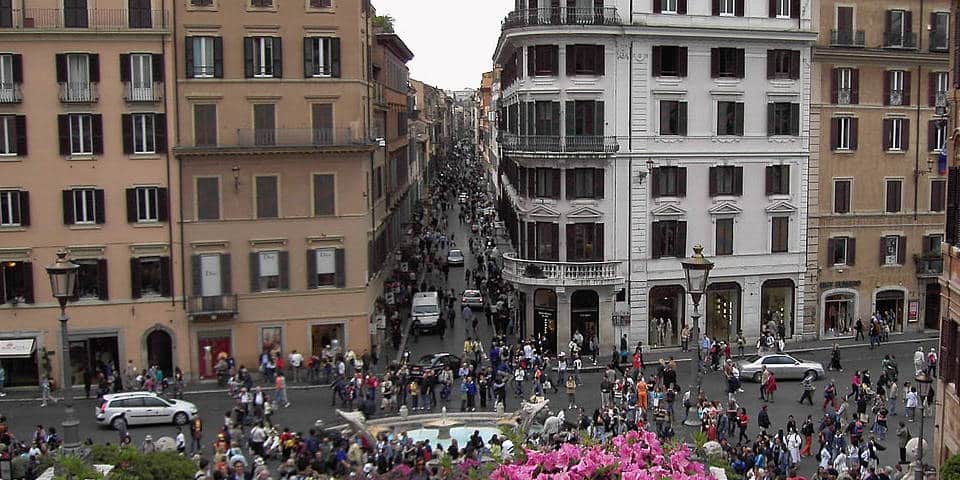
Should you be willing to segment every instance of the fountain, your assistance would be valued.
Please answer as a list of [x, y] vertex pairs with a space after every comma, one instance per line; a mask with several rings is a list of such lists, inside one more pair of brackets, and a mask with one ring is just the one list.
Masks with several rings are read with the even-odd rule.
[[441, 410], [441, 418], [439, 419], [428, 422], [423, 425], [426, 428], [434, 429], [438, 430], [437, 440], [449, 440], [451, 437], [451, 428], [454, 427], [464, 426], [463, 422], [456, 420], [449, 419], [445, 405]]

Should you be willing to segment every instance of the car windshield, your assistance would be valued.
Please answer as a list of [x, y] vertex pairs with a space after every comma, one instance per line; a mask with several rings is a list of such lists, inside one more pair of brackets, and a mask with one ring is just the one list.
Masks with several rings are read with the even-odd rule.
[[474, 292], [466, 291], [468, 292], [464, 292], [464, 296], [467, 297], [480, 297], [480, 293], [478, 292]]
[[758, 355], [751, 355], [746, 358], [746, 361], [749, 363], [756, 362], [761, 357]]
[[459, 257], [457, 256], [462, 256], [462, 252], [459, 250], [453, 250], [449, 252], [450, 256]]
[[415, 314], [433, 314], [438, 313], [438, 307], [435, 305], [418, 305], [414, 306], [413, 310]]

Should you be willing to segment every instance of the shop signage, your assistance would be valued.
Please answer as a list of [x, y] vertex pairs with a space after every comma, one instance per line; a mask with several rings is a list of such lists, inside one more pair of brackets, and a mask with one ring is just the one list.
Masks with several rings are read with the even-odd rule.
[[10, 339], [0, 340], [0, 357], [11, 358], [19, 358], [28, 357], [32, 354], [35, 340], [32, 337], [27, 339]]
[[819, 285], [821, 289], [840, 288], [852, 288], [857, 287], [861, 285], [861, 281], [857, 280], [852, 280], [850, 281], [826, 282], [821, 282]]
[[910, 300], [908, 308], [908, 321], [912, 322], [916, 322], [918, 320], [919, 312], [919, 300]]

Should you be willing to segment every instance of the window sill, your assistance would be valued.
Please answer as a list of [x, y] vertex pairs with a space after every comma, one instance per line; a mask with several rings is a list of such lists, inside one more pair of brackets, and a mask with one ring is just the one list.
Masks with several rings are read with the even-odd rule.
[[889, 149], [884, 151], [884, 153], [894, 155], [906, 155], [908, 151], [900, 149], [892, 150], [894, 149]]
[[788, 193], [773, 193], [767, 195], [768, 199], [773, 201], [780, 200], [790, 200], [792, 196]]
[[27, 231], [27, 228], [23, 226], [18, 225], [16, 226], [0, 226], [0, 233], [9, 232], [22, 232]]
[[684, 197], [682, 197], [675, 195], [662, 195], [660, 196], [653, 197], [654, 200], [659, 203], [678, 202], [682, 201]]
[[570, 205], [597, 205], [601, 199], [593, 198], [576, 198], [570, 200]]
[[261, 7], [252, 6], [248, 4], [246, 10], [248, 12], [276, 13], [278, 12], [278, 7], [275, 2], [273, 6]]
[[166, 225], [164, 222], [155, 221], [153, 222], [138, 222], [130, 224], [135, 228], [160, 228]]
[[189, 11], [218, 11], [218, 4], [216, 0], [209, 5], [193, 5], [189, 0], [187, 1], [186, 10]]
[[68, 226], [70, 230], [80, 231], [85, 230], [98, 230], [102, 229], [102, 226], [97, 224], [91, 224], [89, 225], [85, 224], [75, 225], [77, 224]]
[[69, 161], [96, 161], [97, 157], [91, 154], [71, 154], [65, 158]]
[[0, 163], [6, 163], [19, 162], [23, 161], [23, 157], [15, 155], [4, 155], [0, 156]]
[[162, 157], [155, 153], [136, 153], [128, 156], [129, 160], [161, 160]]
[[725, 194], [723, 193], [719, 193], [711, 197], [715, 202], [731, 202], [740, 200], [740, 195], [729, 193]]
[[310, 7], [306, 7], [305, 13], [310, 14], [335, 14], [335, 8], [333, 7], [320, 8]]
[[713, 78], [715, 83], [722, 85], [736, 85], [741, 83], [743, 79], [738, 77], [728, 76], [721, 76]]
[[901, 264], [883, 264], [885, 265], [881, 265], [881, 268], [899, 268], [905, 266]]
[[841, 154], [846, 155], [855, 154], [857, 150], [849, 149], [832, 149], [831, 152], [835, 154]]

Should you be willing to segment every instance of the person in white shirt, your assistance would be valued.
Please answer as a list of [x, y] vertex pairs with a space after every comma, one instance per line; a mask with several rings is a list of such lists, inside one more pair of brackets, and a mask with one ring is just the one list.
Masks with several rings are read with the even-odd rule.
[[[907, 413], [910, 422], [914, 422], [915, 416], [915, 412], [918, 405], [919, 399], [916, 389], [916, 387], [910, 387], [909, 391], [905, 395], [905, 404]], [[903, 387], [906, 389], [906, 385]]]
[[182, 429], [178, 428], [178, 433], [176, 436], [176, 449], [179, 454], [183, 455], [186, 449], [186, 445], [185, 436]]
[[[831, 464], [831, 455], [829, 450], [825, 444], [821, 449], [820, 454], [820, 460], [819, 465], [822, 469], [826, 470]], [[847, 464], [844, 460], [843, 465]]]
[[301, 353], [294, 349], [288, 356], [288, 362], [290, 366], [293, 371], [293, 379], [296, 383], [301, 381], [301, 372], [304, 359]]

